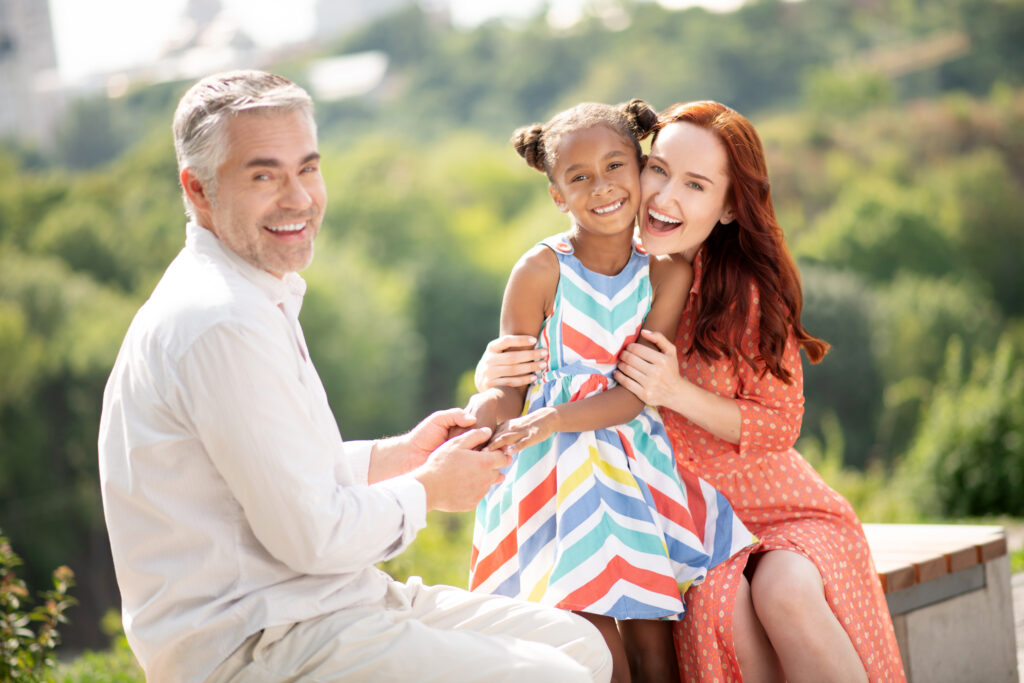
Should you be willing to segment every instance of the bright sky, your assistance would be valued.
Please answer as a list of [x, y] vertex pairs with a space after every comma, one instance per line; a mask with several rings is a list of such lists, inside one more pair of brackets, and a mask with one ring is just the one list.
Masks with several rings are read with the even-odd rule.
[[[59, 71], [63, 80], [70, 82], [90, 74], [108, 71], [150, 61], [158, 55], [163, 45], [171, 39], [188, 0], [49, 0], [56, 42]], [[268, 47], [301, 40], [312, 31], [315, 0], [292, 0], [286, 4], [278, 0], [222, 0], [224, 6], [234, 14], [242, 28], [259, 43]], [[462, 26], [472, 26], [494, 16], [523, 17], [536, 13], [544, 0], [448, 0], [455, 24]], [[722, 10], [732, 9], [742, 4], [742, 0], [656, 0], [666, 7], [681, 7], [700, 4]], [[552, 14], [569, 22], [587, 0], [549, 0]], [[433, 5], [447, 0], [428, 0]]]

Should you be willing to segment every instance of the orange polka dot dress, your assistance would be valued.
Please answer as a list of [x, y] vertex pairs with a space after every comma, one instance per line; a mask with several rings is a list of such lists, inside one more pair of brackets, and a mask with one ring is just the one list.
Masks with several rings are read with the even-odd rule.
[[[786, 384], [767, 372], [762, 377], [742, 360], [737, 371], [727, 357], [709, 363], [691, 348], [702, 271], [703, 249], [694, 259], [694, 282], [677, 333], [681, 374], [691, 382], [717, 394], [737, 399], [742, 417], [740, 444], [733, 444], [716, 437], [671, 410], [661, 409], [680, 469], [702, 477], [729, 499], [736, 513], [761, 542], [713, 569], [701, 585], [689, 588], [686, 617], [675, 625], [675, 640], [682, 681], [742, 681], [733, 647], [732, 624], [733, 603], [749, 553], [781, 549], [795, 551], [811, 560], [822, 575], [827, 602], [851, 638], [871, 681], [905, 681], [905, 677], [891, 620], [863, 530], [851, 505], [828, 485], [793, 447], [799, 434], [803, 410], [802, 370], [798, 344], [792, 335], [786, 345], [784, 365], [793, 375], [793, 384]], [[753, 359], [758, 353], [760, 306], [754, 291], [742, 343], [744, 352]]]

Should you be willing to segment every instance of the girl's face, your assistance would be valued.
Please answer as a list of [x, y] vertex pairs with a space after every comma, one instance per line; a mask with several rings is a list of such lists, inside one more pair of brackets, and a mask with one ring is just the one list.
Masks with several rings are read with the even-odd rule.
[[638, 218], [641, 239], [646, 250], [655, 255], [678, 253], [691, 262], [702, 244], [718, 222], [727, 223], [733, 219], [732, 207], [728, 204], [729, 175], [725, 149], [714, 133], [687, 122], [674, 122], [664, 127], [659, 133], [641, 175], [642, 204]]
[[564, 213], [570, 214], [577, 229], [601, 235], [610, 235], [633, 230], [640, 201], [639, 164], [633, 143], [608, 126], [596, 125], [589, 128], [574, 131], [561, 136], [549, 191], [557, 207]]

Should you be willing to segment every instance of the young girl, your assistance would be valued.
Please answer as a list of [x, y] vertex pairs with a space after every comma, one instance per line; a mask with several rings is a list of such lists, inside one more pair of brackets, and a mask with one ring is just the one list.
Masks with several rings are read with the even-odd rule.
[[568, 233], [548, 238], [525, 254], [513, 268], [503, 299], [501, 333], [539, 335], [538, 346], [549, 349], [549, 365], [525, 393], [521, 388], [495, 387], [473, 397], [468, 406], [481, 425], [499, 425], [489, 447], [519, 452], [502, 482], [494, 486], [477, 508], [470, 589], [516, 597], [576, 611], [591, 620], [605, 636], [614, 657], [613, 680], [677, 680], [673, 666], [671, 625], [685, 610], [681, 594], [716, 565], [754, 541], [723, 496], [697, 477], [679, 477], [665, 429], [656, 411], [611, 379], [622, 348], [638, 339], [641, 328], [673, 334], [693, 275], [684, 259], [669, 256], [650, 260], [633, 236], [640, 197], [641, 136], [657, 121], [656, 113], [640, 99], [618, 107], [587, 102], [556, 115], [548, 124], [517, 129], [512, 142], [529, 165], [547, 174], [554, 204], [572, 220]]

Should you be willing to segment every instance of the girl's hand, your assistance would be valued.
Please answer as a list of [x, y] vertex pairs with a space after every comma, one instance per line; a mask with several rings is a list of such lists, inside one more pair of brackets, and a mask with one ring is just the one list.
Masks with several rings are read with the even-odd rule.
[[505, 335], [489, 342], [484, 353], [477, 366], [474, 377], [477, 390], [481, 392], [496, 386], [520, 387], [531, 384], [537, 377], [537, 373], [543, 372], [547, 366], [547, 349], [525, 348], [536, 344], [536, 338], [526, 335]]
[[507, 453], [518, 452], [530, 446], [541, 442], [557, 431], [558, 412], [552, 407], [548, 407], [508, 421], [499, 428], [487, 446], [488, 450], [503, 450]]
[[662, 333], [643, 329], [640, 334], [658, 348], [654, 348], [640, 343], [633, 343], [627, 346], [620, 356], [618, 367], [614, 374], [614, 379], [648, 405], [663, 406], [671, 404], [671, 397], [685, 380], [680, 376], [676, 348]]

